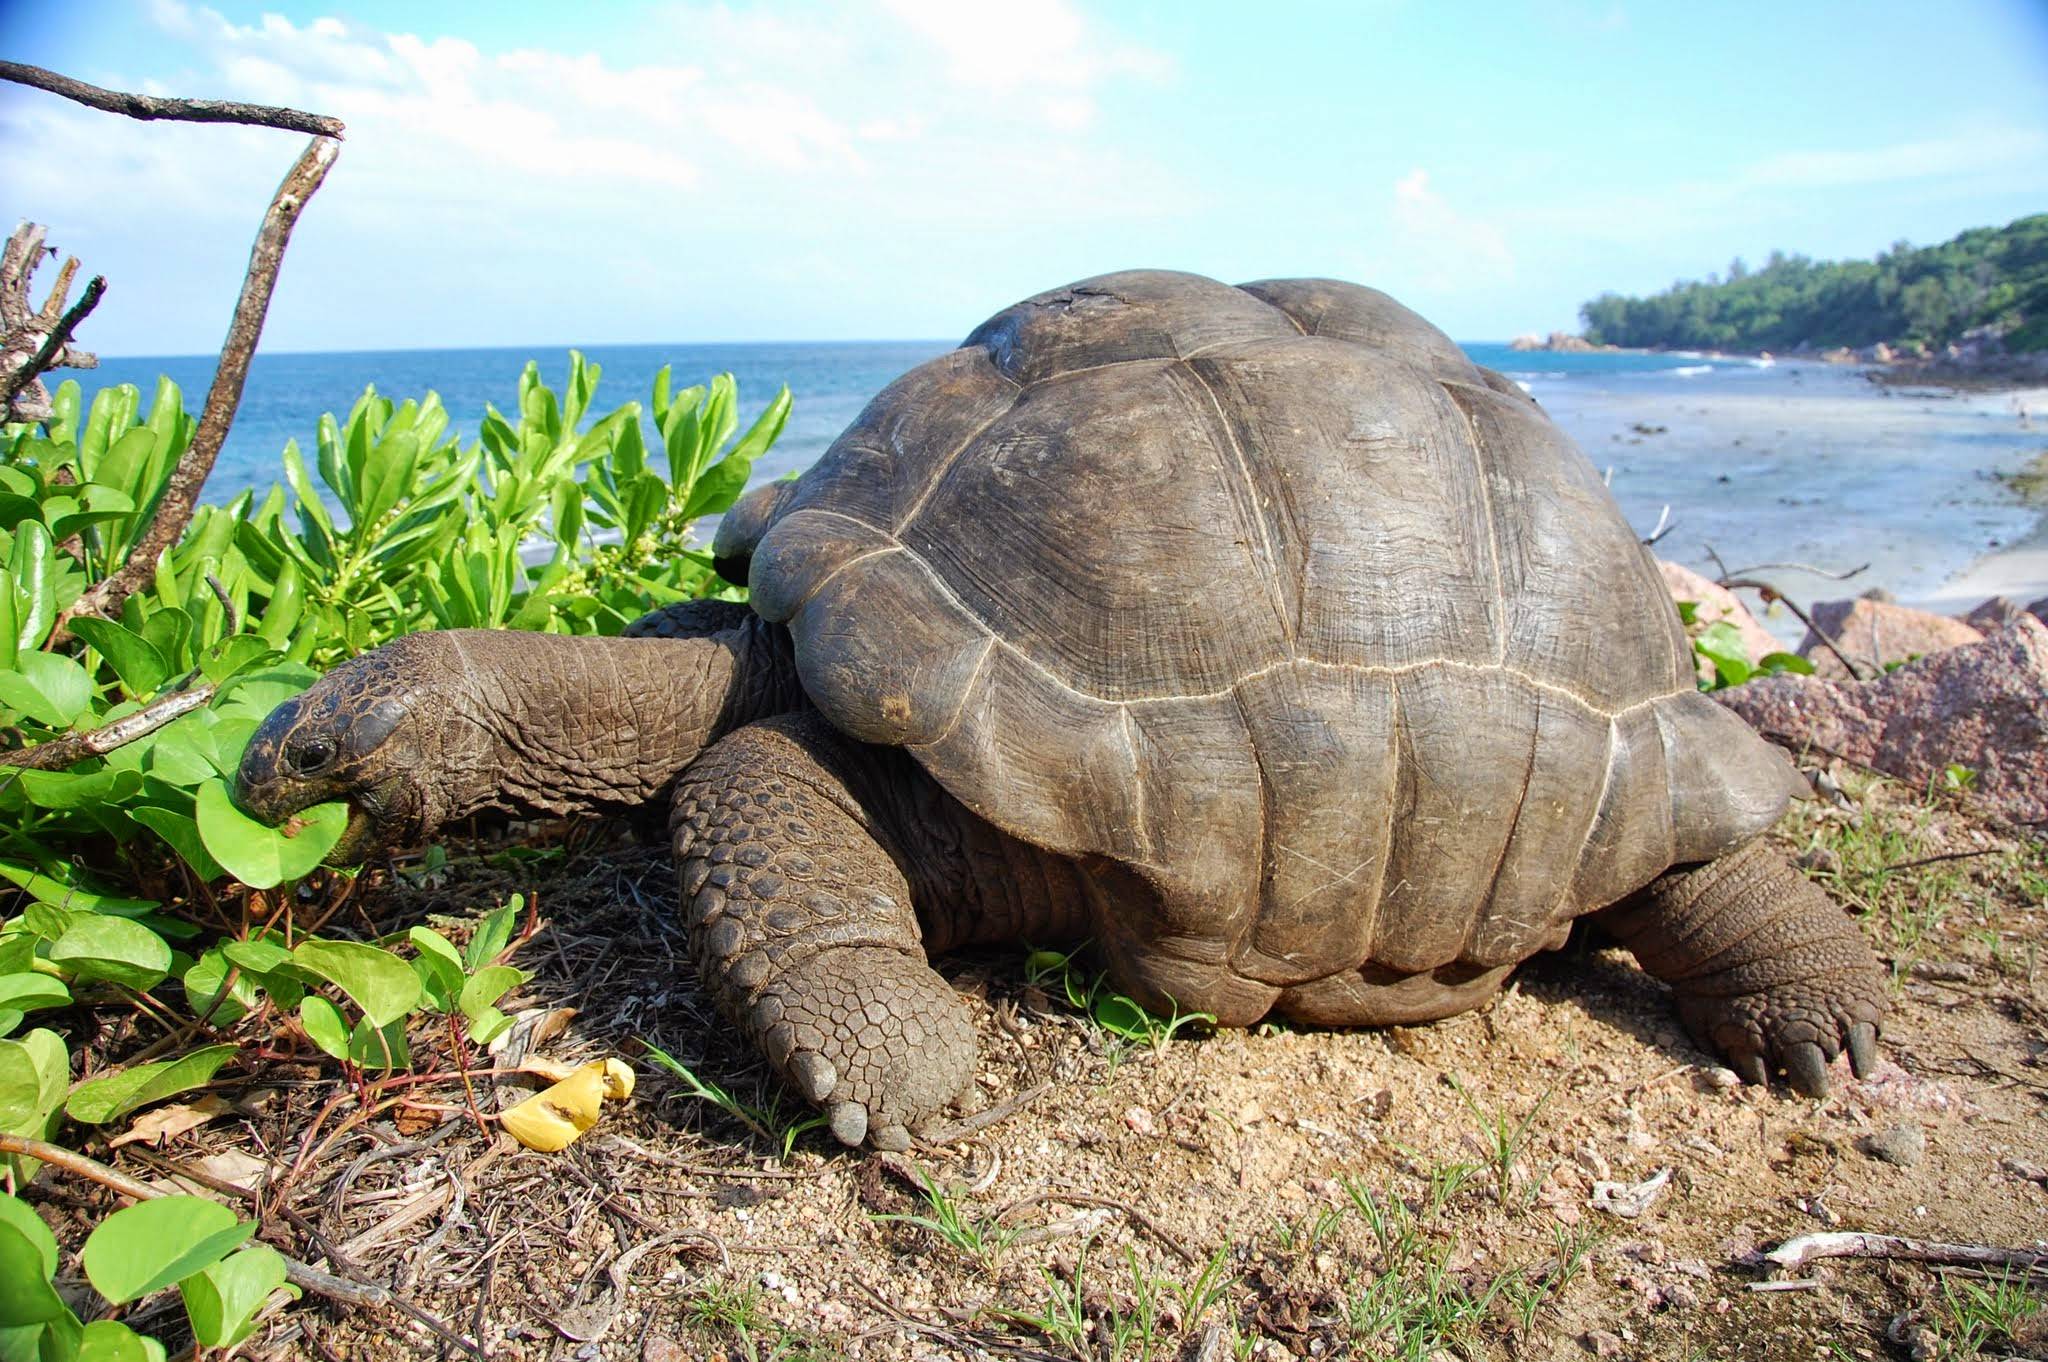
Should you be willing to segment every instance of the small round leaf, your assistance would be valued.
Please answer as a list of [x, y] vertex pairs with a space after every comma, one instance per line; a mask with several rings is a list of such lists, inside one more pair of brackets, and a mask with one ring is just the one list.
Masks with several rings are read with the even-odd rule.
[[112, 1304], [135, 1300], [169, 1286], [217, 1262], [255, 1232], [255, 1222], [240, 1221], [232, 1210], [217, 1202], [193, 1196], [168, 1196], [135, 1204], [111, 1214], [88, 1236], [80, 1257], [90, 1282]]

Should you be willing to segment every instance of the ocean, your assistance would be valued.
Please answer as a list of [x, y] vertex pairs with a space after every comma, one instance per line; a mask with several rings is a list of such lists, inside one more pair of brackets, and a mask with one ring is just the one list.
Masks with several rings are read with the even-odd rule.
[[[1881, 585], [1905, 600], [1928, 599], [1981, 556], [2027, 538], [2037, 519], [1994, 476], [2015, 471], [2046, 444], [2020, 398], [1881, 389], [1852, 368], [1683, 354], [1519, 352], [1497, 343], [1468, 343], [1470, 357], [1521, 382], [1602, 469], [1630, 522], [1645, 534], [1665, 525], [1657, 552], [1713, 574], [1716, 553], [1730, 569], [1791, 562], [1837, 571], [1870, 565], [1846, 586], [1793, 568], [1765, 573], [1799, 599], [1826, 599]], [[437, 391], [465, 438], [473, 438], [487, 404], [513, 411], [518, 373], [529, 358], [558, 391], [567, 371], [567, 346], [260, 355], [205, 497], [218, 502], [279, 479], [278, 455], [289, 438], [309, 452], [320, 413], [345, 414], [367, 384], [396, 399]], [[654, 373], [668, 363], [679, 388], [728, 371], [738, 380], [743, 426], [786, 383], [795, 402], [785, 434], [755, 470], [761, 479], [808, 467], [886, 382], [950, 346], [942, 341], [580, 346], [603, 371], [595, 400], [599, 410], [647, 396]], [[189, 411], [199, 409], [214, 365], [210, 357], [105, 358], [97, 370], [72, 373], [88, 391], [113, 383], [135, 383], [148, 395], [161, 373], [181, 385]], [[1799, 631], [1783, 617], [1765, 621], [1792, 637]]]

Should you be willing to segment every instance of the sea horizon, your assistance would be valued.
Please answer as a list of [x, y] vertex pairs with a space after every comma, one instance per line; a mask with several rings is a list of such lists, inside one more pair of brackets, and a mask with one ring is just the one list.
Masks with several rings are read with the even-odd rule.
[[[1604, 474], [1629, 521], [1647, 536], [1663, 520], [1673, 527], [1656, 552], [1712, 574], [1717, 552], [1728, 565], [1801, 560], [1840, 570], [1871, 562], [1853, 591], [1816, 579], [1791, 581], [1807, 597], [1827, 597], [1881, 585], [1906, 599], [1931, 597], [1982, 557], [2035, 533], [2035, 516], [1996, 479], [2022, 466], [2039, 440], [1995, 398], [1944, 397], [1879, 388], [1852, 367], [1691, 351], [1517, 351], [1507, 342], [1462, 342], [1473, 361], [1500, 370], [1536, 398]], [[782, 438], [754, 467], [759, 481], [808, 468], [886, 383], [958, 342], [907, 339], [482, 346], [330, 351], [262, 351], [254, 359], [240, 409], [203, 496], [216, 504], [280, 480], [280, 453], [292, 439], [309, 455], [322, 412], [344, 417], [368, 384], [395, 400], [437, 392], [460, 439], [473, 440], [487, 407], [515, 411], [518, 374], [529, 359], [559, 392], [572, 348], [602, 368], [593, 411], [647, 399], [654, 374], [666, 363], [678, 389], [730, 371], [738, 382], [741, 422], [750, 422], [785, 382], [794, 404]], [[114, 383], [134, 383], [148, 399], [160, 373], [179, 385], [187, 411], [199, 411], [217, 356], [102, 356], [100, 368], [52, 375], [78, 379], [86, 395]]]

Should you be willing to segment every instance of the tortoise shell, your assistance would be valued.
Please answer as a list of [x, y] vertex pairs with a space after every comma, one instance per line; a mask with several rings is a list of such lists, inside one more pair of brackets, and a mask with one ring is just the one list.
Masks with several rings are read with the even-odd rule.
[[789, 625], [808, 696], [846, 734], [907, 749], [954, 797], [1011, 835], [1076, 858], [1106, 884], [1147, 885], [1147, 948], [1217, 958], [1239, 979], [1281, 987], [1370, 966], [1395, 974], [1508, 965], [1560, 941], [1570, 918], [1615, 902], [1669, 867], [1716, 857], [1771, 825], [1800, 784], [1786, 761], [1695, 687], [1691, 651], [1658, 573], [1591, 464], [1531, 399], [1383, 293], [1335, 280], [1270, 280], [1234, 287], [1192, 274], [1136, 270], [1094, 278], [1020, 302], [886, 388], [802, 478], [752, 493], [721, 530], [718, 553], [745, 559], [755, 610]]

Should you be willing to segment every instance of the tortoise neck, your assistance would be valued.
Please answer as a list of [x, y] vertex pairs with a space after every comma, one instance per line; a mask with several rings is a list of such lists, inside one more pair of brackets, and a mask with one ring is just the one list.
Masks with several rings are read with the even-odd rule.
[[450, 817], [491, 808], [556, 816], [616, 812], [650, 803], [713, 741], [743, 724], [801, 706], [802, 694], [786, 629], [748, 615], [729, 628], [695, 638], [596, 638], [496, 631], [450, 631], [461, 677], [454, 740], [445, 752], [468, 795]]

